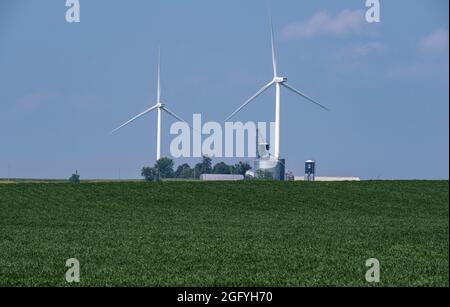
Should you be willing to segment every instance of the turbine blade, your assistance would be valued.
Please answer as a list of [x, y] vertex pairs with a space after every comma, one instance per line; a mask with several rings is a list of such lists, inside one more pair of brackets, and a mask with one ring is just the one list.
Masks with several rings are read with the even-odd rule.
[[[174, 118], [178, 120], [187, 124], [191, 130], [198, 132], [199, 132], [199, 131], [195, 129], [186, 121], [179, 116], [177, 115], [166, 107], [165, 106], [161, 109], [163, 110]], [[201, 135], [201, 132], [200, 133]]]
[[160, 103], [161, 97], [161, 56], [160, 47], [158, 50], [158, 56], [157, 81], [157, 103]]
[[117, 128], [112, 131], [111, 130], [111, 134], [115, 132], [128, 125], [139, 118], [152, 111], [157, 108], [157, 106], [153, 106], [155, 107], [150, 108], [134, 117]]
[[327, 111], [331, 111], [328, 108], [317, 102], [311, 98], [286, 83], [281, 83], [284, 87], [301, 96], [309, 101], [314, 104]]
[[266, 85], [262, 88], [255, 94], [250, 98], [240, 107], [225, 120], [225, 122], [231, 119], [232, 118], [244, 108], [259, 96], [264, 92], [271, 86], [273, 85], [274, 81], [272, 81]]
[[271, 36], [272, 55], [273, 70], [274, 76], [275, 77], [279, 76], [278, 75], [277, 68], [277, 58], [275, 42], [275, 37], [274, 33], [272, 17], [270, 17]]
[[162, 109], [167, 113], [176, 119], [183, 122], [187, 123], [186, 121], [177, 115], [173, 112], [168, 109], [168, 108], [164, 106]]

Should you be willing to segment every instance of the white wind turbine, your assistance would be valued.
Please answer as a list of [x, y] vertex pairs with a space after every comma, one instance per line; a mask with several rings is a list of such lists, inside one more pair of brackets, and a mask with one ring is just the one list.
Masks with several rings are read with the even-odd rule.
[[160, 52], [158, 52], [158, 56], [157, 89], [157, 99], [156, 104], [152, 107], [137, 115], [117, 128], [110, 133], [113, 133], [126, 126], [143, 116], [153, 111], [153, 110], [157, 110], [157, 149], [156, 160], [161, 159], [161, 127], [162, 113], [163, 111], [167, 113], [171, 116], [178, 120], [186, 123], [190, 126], [187, 122], [170, 110], [168, 109], [166, 105], [161, 102], [161, 61]]
[[278, 75], [277, 64], [277, 58], [273, 26], [272, 19], [270, 19], [271, 35], [272, 56], [273, 68], [273, 74], [274, 78], [266, 85], [262, 88], [254, 95], [250, 98], [240, 107], [224, 121], [228, 121], [254, 100], [267, 90], [273, 85], [275, 84], [276, 90], [276, 101], [275, 124], [275, 134], [274, 138], [275, 148], [275, 158], [280, 160], [280, 133], [281, 111], [281, 88], [282, 86], [306, 99], [310, 102], [328, 111], [330, 110], [314, 100], [288, 84], [286, 77], [281, 77]]

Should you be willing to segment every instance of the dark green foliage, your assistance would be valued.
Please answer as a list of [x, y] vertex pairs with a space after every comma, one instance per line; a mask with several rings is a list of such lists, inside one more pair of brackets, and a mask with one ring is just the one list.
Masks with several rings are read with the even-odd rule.
[[[203, 155], [202, 162], [195, 165], [194, 170], [187, 164], [183, 164], [179, 166], [173, 175], [174, 178], [183, 179], [199, 179], [202, 174], [226, 174], [224, 175], [233, 174], [241, 174], [245, 176], [246, 172], [252, 168], [248, 163], [240, 162], [234, 166], [228, 165], [223, 162], [218, 163], [212, 168], [212, 159]], [[164, 177], [167, 178], [173, 178], [171, 177]]]
[[221, 163], [216, 164], [213, 169], [212, 172], [214, 174], [223, 174], [228, 175], [226, 174], [231, 174], [232, 170], [232, 167], [223, 162], [219, 162]]
[[202, 161], [202, 162], [195, 165], [194, 170], [195, 179], [199, 179], [202, 174], [211, 174], [212, 172], [212, 159], [206, 156], [203, 156]]
[[69, 178], [69, 182], [71, 182], [73, 184], [79, 184], [80, 182], [80, 174], [79, 176], [78, 172], [77, 170], [75, 174], [71, 174], [73, 175]]
[[144, 177], [145, 181], [149, 182], [156, 181], [160, 181], [160, 180], [173, 178], [175, 177], [175, 173], [173, 169], [174, 165], [174, 163], [172, 159], [166, 158], [161, 158], [156, 162], [154, 167], [153, 168], [149, 167], [144, 167], [141, 172], [141, 176]]
[[326, 183], [250, 181], [246, 182], [164, 182], [150, 185], [142, 183], [85, 183], [78, 185], [53, 183], [33, 184], [0, 184], [0, 286], [69, 286], [65, 281], [65, 261], [72, 257], [81, 260], [81, 286], [369, 286], [365, 281], [365, 260], [375, 257], [381, 261], [381, 286], [449, 286], [449, 224], [448, 181]]
[[141, 176], [144, 177], [145, 181], [150, 182], [158, 180], [158, 174], [156, 169], [154, 168], [148, 167], [144, 167], [141, 172]]
[[199, 179], [201, 175], [201, 171], [202, 167], [201, 163], [197, 164], [196, 164], [193, 170], [194, 176], [195, 179]]
[[160, 158], [156, 163], [154, 167], [157, 173], [159, 179], [167, 179], [174, 178], [175, 172], [174, 174], [173, 166], [174, 168], [174, 163], [172, 159], [168, 158]]
[[233, 174], [237, 174], [245, 176], [246, 172], [252, 169], [252, 168], [248, 163], [244, 162], [240, 162], [234, 166], [234, 169]]
[[177, 178], [182, 179], [193, 179], [194, 177], [194, 170], [190, 168], [186, 168], [182, 170], [180, 174]]
[[212, 172], [212, 159], [206, 156], [203, 156], [202, 161], [200, 164], [200, 168], [199, 169], [201, 174], [211, 174]]
[[175, 177], [181, 179], [191, 179], [194, 177], [193, 174], [193, 169], [187, 164], [181, 164], [177, 169], [175, 173]]

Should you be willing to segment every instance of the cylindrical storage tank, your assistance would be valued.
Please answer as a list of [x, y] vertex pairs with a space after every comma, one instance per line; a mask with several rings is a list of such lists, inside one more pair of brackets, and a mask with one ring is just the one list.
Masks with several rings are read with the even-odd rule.
[[254, 170], [255, 168], [255, 174], [257, 178], [262, 179], [269, 179], [279, 181], [285, 181], [285, 160], [283, 159], [278, 160], [274, 159], [260, 159], [255, 161]]
[[315, 181], [316, 167], [316, 162], [312, 160], [308, 160], [306, 161], [305, 162], [305, 181]]

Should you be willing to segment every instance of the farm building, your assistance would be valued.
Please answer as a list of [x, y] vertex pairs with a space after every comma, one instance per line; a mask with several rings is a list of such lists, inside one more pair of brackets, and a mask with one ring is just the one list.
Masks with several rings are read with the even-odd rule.
[[244, 176], [242, 175], [234, 175], [214, 174], [202, 174], [200, 177], [201, 180], [206, 181], [239, 181], [244, 180]]

